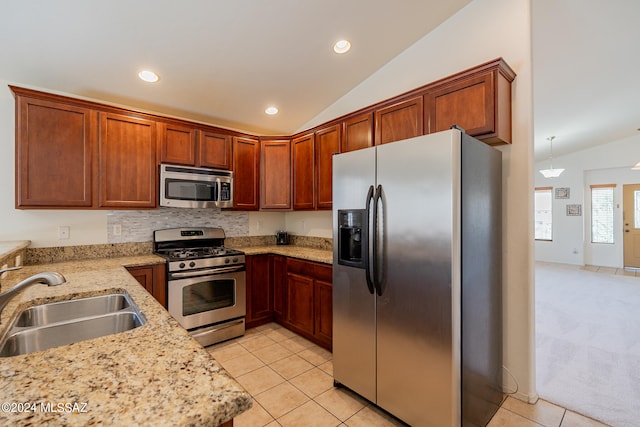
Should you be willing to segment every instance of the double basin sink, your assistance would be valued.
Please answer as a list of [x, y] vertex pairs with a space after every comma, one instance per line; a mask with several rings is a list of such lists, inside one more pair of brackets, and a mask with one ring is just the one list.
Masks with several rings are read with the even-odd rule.
[[146, 318], [127, 293], [117, 293], [44, 304], [30, 307], [25, 309], [19, 313], [9, 327], [7, 333], [0, 343], [0, 357], [6, 357], [30, 353], [134, 329], [146, 323]]

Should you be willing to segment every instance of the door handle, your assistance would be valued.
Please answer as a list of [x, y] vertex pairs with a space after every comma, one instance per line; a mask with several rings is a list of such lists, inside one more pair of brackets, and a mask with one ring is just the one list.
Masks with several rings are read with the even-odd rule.
[[[380, 240], [378, 238], [380, 234], [379, 229], [380, 214], [379, 211], [379, 203], [382, 198], [382, 186], [378, 184], [374, 197], [374, 214], [373, 212], [374, 230], [373, 263], [374, 286], [379, 297], [382, 295], [382, 289], [384, 273], [382, 272], [383, 264], [380, 260], [381, 247], [384, 248], [384, 236], [382, 236]], [[384, 206], [382, 206], [382, 212], [384, 215]], [[384, 216], [381, 220], [384, 221]], [[384, 232], [384, 226], [382, 230]]]
[[628, 233], [630, 230], [627, 229], [623, 231], [627, 232], [625, 233]]
[[371, 215], [371, 204], [373, 200], [374, 196], [374, 187], [371, 185], [369, 188], [366, 199], [366, 207], [367, 229], [365, 233], [366, 238], [366, 242], [365, 269], [365, 274], [367, 286], [370, 294], [374, 294], [374, 286], [372, 278], [371, 269], [372, 264], [370, 258], [371, 258], [372, 238], [373, 233], [371, 232], [371, 228], [373, 224], [373, 220], [370, 221]]

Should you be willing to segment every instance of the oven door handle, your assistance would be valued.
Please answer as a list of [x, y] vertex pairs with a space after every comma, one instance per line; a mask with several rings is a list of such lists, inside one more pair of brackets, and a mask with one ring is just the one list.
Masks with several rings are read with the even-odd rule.
[[226, 273], [240, 271], [244, 270], [244, 266], [233, 266], [231, 267], [227, 267], [211, 269], [192, 271], [180, 272], [170, 273], [170, 278], [186, 278], [206, 275]]

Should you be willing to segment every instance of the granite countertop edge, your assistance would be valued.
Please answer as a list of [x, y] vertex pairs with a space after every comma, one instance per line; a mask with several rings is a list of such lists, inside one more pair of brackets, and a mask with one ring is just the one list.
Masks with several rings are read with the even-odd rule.
[[[0, 425], [30, 425], [51, 423], [70, 426], [95, 424], [118, 425], [153, 425], [174, 426], [197, 425], [220, 425], [252, 407], [252, 398], [219, 364], [124, 268], [162, 263], [164, 259], [154, 255], [88, 260], [26, 266], [19, 270], [10, 272], [2, 282], [2, 288], [6, 289], [24, 278], [43, 271], [57, 271], [66, 276], [67, 283], [54, 287], [38, 285], [32, 286], [10, 301], [0, 316], [0, 336], [4, 336], [9, 323], [20, 310], [35, 304], [124, 291], [129, 293], [147, 319], [147, 323], [132, 330], [33, 353], [0, 359], [0, 389], [4, 402], [34, 403], [36, 411], [0, 412]], [[46, 411], [62, 404], [75, 404], [86, 411]]]
[[273, 254], [303, 259], [326, 264], [333, 264], [333, 252], [330, 250], [311, 248], [303, 246], [293, 245], [270, 245], [266, 246], [233, 247], [243, 252], [247, 255]]

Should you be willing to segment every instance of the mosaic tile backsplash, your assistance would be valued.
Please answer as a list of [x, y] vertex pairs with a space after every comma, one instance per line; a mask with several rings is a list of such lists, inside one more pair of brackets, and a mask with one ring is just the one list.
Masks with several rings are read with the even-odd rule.
[[[249, 232], [249, 218], [247, 212], [225, 211], [218, 209], [193, 209], [171, 208], [164, 207], [154, 210], [110, 211], [107, 215], [108, 243], [148, 242], [153, 240], [153, 231], [159, 229], [181, 227], [219, 227], [223, 228], [227, 237], [247, 236]], [[118, 224], [121, 228], [121, 235], [115, 235], [114, 229]]]

